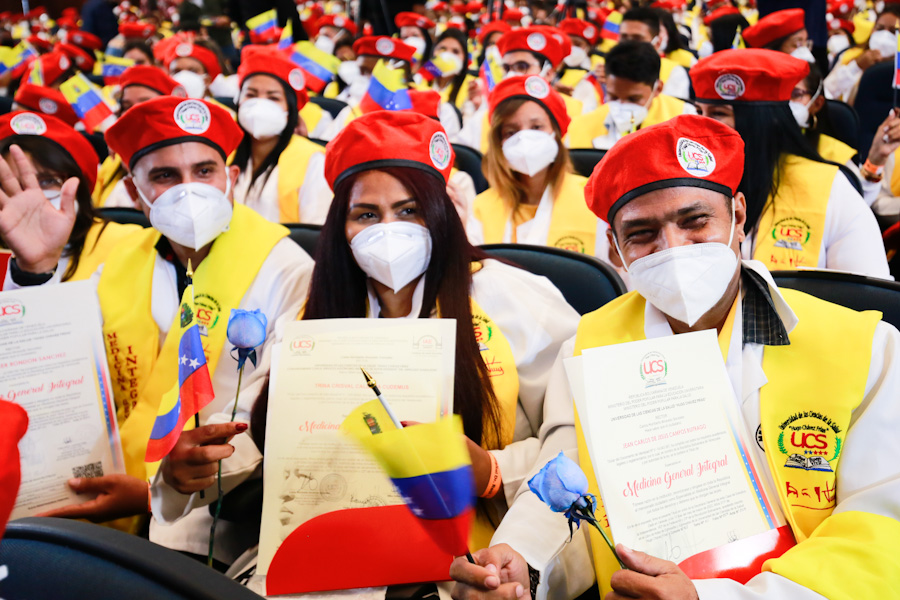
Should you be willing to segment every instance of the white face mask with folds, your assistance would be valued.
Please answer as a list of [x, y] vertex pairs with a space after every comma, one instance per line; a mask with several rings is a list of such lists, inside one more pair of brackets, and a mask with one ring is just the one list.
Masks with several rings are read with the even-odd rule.
[[314, 43], [315, 47], [319, 49], [328, 54], [333, 54], [336, 45], [333, 39], [327, 36], [323, 35], [319, 35], [316, 39]]
[[538, 130], [519, 130], [502, 143], [502, 153], [512, 170], [529, 176], [533, 176], [551, 165], [557, 158], [559, 151], [559, 146], [554, 135]]
[[564, 58], [564, 61], [567, 66], [574, 68], [582, 66], [588, 58], [587, 52], [579, 46], [573, 45], [570, 54]]
[[211, 242], [228, 229], [232, 216], [233, 208], [228, 199], [230, 188], [230, 176], [226, 181], [226, 188], [224, 192], [213, 186], [199, 182], [181, 183], [166, 190], [151, 204], [139, 187], [135, 186], [141, 199], [150, 209], [149, 218], [151, 225], [169, 240], [187, 248], [198, 250]]
[[449, 51], [445, 51], [437, 55], [432, 61], [435, 66], [439, 69], [441, 77], [453, 77], [462, 71], [463, 65], [462, 60], [456, 55]]
[[421, 62], [427, 45], [426, 41], [422, 38], [417, 36], [410, 36], [401, 40], [405, 43], [414, 48], [413, 60], [416, 62]]
[[[651, 304], [670, 317], [692, 326], [722, 298], [738, 266], [737, 256], [731, 246], [734, 233], [735, 217], [734, 199], [732, 199], [731, 231], [728, 243], [710, 242], [673, 247], [638, 259], [625, 267], [630, 276], [632, 287]], [[620, 257], [624, 256], [614, 235], [614, 243]]]
[[288, 122], [288, 113], [272, 100], [257, 97], [243, 100], [238, 107], [238, 123], [256, 140], [280, 135], [286, 127]]
[[805, 104], [801, 102], [789, 101], [789, 107], [799, 127], [803, 129], [809, 127], [810, 116], [809, 109], [821, 93], [822, 87], [821, 82], [819, 87], [808, 103]]
[[880, 30], [872, 33], [869, 40], [869, 48], [873, 50], [877, 50], [883, 58], [893, 57], [897, 50], [897, 35], [885, 30]]
[[793, 57], [804, 61], [810, 63], [816, 63], [815, 58], [810, 49], [805, 46], [801, 46], [795, 49], [789, 54]]
[[646, 118], [648, 113], [647, 107], [638, 104], [616, 100], [611, 100], [606, 103], [610, 109], [605, 124], [608, 130], [613, 131], [619, 135], [623, 135], [634, 132], [643, 122]]
[[432, 247], [432, 239], [428, 229], [416, 223], [397, 221], [389, 223], [380, 223], [367, 227], [356, 235], [350, 242], [351, 251], [359, 267], [366, 275], [391, 289], [396, 293], [425, 272], [430, 262]]
[[834, 35], [829, 37], [827, 43], [827, 49], [830, 54], [835, 55], [850, 47], [851, 45], [850, 41], [846, 35]]
[[184, 87], [189, 98], [195, 98], [200, 99], [205, 97], [207, 89], [207, 80], [205, 76], [186, 70], [182, 70], [172, 75], [173, 79]]

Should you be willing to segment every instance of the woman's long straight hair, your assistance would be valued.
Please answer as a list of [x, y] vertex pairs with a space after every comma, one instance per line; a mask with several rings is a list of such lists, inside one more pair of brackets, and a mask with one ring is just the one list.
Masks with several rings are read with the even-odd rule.
[[462, 89], [468, 74], [468, 52], [467, 39], [465, 33], [454, 28], [449, 28], [442, 33], [437, 40], [435, 47], [444, 40], [450, 38], [454, 40], [461, 46], [463, 54], [463, 65], [461, 70], [453, 77], [448, 102], [455, 105], [458, 96]]

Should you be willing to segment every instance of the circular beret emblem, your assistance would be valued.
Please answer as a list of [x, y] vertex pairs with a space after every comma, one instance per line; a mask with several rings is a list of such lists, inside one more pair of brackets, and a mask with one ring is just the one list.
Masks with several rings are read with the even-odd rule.
[[676, 156], [679, 163], [684, 170], [689, 174], [695, 177], [703, 178], [709, 176], [716, 169], [716, 161], [714, 156], [711, 151], [701, 144], [687, 138], [681, 138], [677, 141], [676, 148]]
[[293, 69], [289, 74], [289, 83], [294, 90], [302, 90], [305, 86], [305, 77], [301, 69]]
[[46, 122], [39, 116], [33, 113], [22, 113], [13, 117], [10, 121], [10, 127], [16, 134], [25, 135], [43, 135], [47, 130]]
[[209, 128], [211, 121], [211, 115], [207, 106], [201, 102], [197, 100], [190, 99], [180, 103], [175, 109], [173, 116], [176, 125], [184, 131], [191, 134], [198, 135], [205, 133]]
[[526, 39], [526, 43], [529, 48], [534, 51], [538, 52], [542, 50], [546, 47], [546, 39], [543, 34], [537, 33], [531, 33]]
[[340, 28], [344, 26], [345, 22], [343, 17], [339, 16], [338, 16], [334, 18], [333, 22], [336, 27]]
[[442, 171], [448, 166], [451, 155], [450, 145], [446, 136], [443, 132], [438, 131], [433, 134], [429, 143], [429, 154], [433, 164], [438, 170]]
[[596, 30], [593, 26], [588, 25], [584, 28], [583, 33], [584, 37], [588, 39], [594, 37]]
[[382, 38], [377, 41], [375, 47], [376, 51], [381, 55], [385, 55], [386, 56], [392, 54], [394, 51], [394, 42], [387, 38]]
[[549, 94], [549, 86], [543, 78], [534, 75], [527, 78], [524, 84], [525, 91], [531, 96], [538, 99], [546, 98]]
[[180, 44], [176, 47], [175, 54], [180, 57], [188, 57], [191, 55], [193, 47], [192, 44], [186, 43], [182, 43], [184, 44]]
[[56, 102], [48, 98], [41, 98], [38, 103], [40, 110], [46, 114], [53, 115], [58, 111], [58, 106]]
[[743, 81], [738, 75], [732, 74], [725, 74], [718, 77], [714, 85], [715, 90], [722, 99], [727, 100], [735, 100], [744, 94], [745, 90], [745, 85]]

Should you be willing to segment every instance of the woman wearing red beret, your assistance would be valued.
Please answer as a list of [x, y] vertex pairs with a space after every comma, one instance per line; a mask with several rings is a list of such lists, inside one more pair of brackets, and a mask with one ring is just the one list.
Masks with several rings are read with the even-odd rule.
[[[327, 147], [325, 174], [335, 196], [319, 239], [311, 288], [302, 318], [455, 318], [457, 323], [454, 411], [461, 415], [483, 507], [496, 524], [522, 491], [523, 477], [537, 460], [548, 371], [563, 341], [573, 334], [578, 315], [547, 280], [493, 259], [469, 243], [446, 189], [454, 154], [444, 131], [436, 120], [410, 111], [376, 111], [353, 120]], [[235, 444], [236, 451], [222, 462], [226, 490], [247, 478], [262, 459], [267, 401], [265, 394], [253, 405], [239, 404], [238, 420], [251, 420], [250, 434], [255, 444]], [[206, 467], [175, 462], [170, 455], [164, 468], [163, 514], [181, 515], [187, 503], [201, 504], [216, 496], [208, 492], [204, 501], [197, 492], [215, 483], [215, 478], [192, 479]], [[494, 528], [479, 517], [470, 536], [472, 550], [487, 546]], [[229, 470], [229, 465], [243, 465], [238, 473]]]
[[596, 218], [586, 207], [583, 194], [586, 178], [571, 173], [567, 150], [562, 141], [570, 122], [562, 97], [540, 76], [519, 76], [505, 79], [497, 85], [489, 98], [490, 140], [483, 167], [491, 187], [476, 198], [474, 212], [477, 223], [470, 234], [474, 240], [490, 243], [519, 243], [554, 246], [607, 259], [606, 224]]
[[701, 60], [690, 72], [701, 114], [723, 122], [738, 131], [746, 145], [744, 174], [739, 189], [747, 197], [747, 238], [742, 245], [744, 258], [759, 260], [772, 270], [815, 268], [842, 270], [879, 277], [890, 277], [879, 228], [874, 216], [858, 190], [859, 180], [846, 166], [824, 160], [804, 137], [789, 107], [789, 102], [796, 86], [809, 73], [809, 64], [782, 52], [760, 49], [724, 50]]
[[[97, 176], [98, 158], [91, 145], [81, 134], [65, 123], [51, 116], [32, 112], [20, 111], [0, 117], [0, 156], [15, 169], [18, 180], [24, 181], [29, 175], [30, 170], [48, 201], [61, 211], [61, 195], [64, 187], [75, 188], [75, 222], [53, 276], [54, 281], [75, 281], [87, 279], [105, 259], [114, 244], [123, 237], [140, 227], [109, 222], [98, 217], [92, 204], [91, 193]], [[13, 258], [3, 286], [8, 286], [12, 271], [18, 268]], [[0, 232], [0, 236], [8, 235], [12, 232]]]

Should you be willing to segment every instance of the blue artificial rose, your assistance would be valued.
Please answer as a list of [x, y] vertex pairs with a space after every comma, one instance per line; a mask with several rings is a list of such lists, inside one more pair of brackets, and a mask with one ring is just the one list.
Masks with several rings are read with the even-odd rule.
[[583, 498], [588, 494], [588, 481], [580, 466], [560, 452], [558, 456], [547, 463], [528, 483], [530, 489], [534, 493], [555, 512], [563, 513], [568, 511], [577, 505], [587, 504]]
[[252, 349], [261, 345], [266, 340], [267, 317], [258, 309], [250, 311], [232, 308], [227, 327], [227, 338], [229, 342], [239, 349]]

